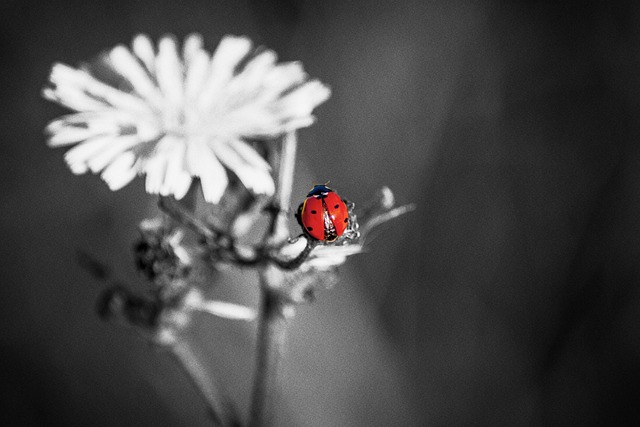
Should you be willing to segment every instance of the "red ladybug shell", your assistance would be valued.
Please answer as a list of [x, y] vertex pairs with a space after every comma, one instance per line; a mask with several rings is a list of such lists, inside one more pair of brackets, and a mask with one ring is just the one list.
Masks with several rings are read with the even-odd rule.
[[348, 224], [348, 210], [346, 205], [336, 192], [331, 192], [324, 198], [325, 207], [334, 226], [337, 234], [336, 238], [342, 235], [346, 229]]
[[308, 196], [300, 207], [299, 218], [306, 232], [312, 237], [318, 240], [330, 242], [334, 241], [343, 234], [348, 225], [348, 210], [343, 200], [333, 191], [325, 187], [327, 191], [317, 194], [312, 194]]

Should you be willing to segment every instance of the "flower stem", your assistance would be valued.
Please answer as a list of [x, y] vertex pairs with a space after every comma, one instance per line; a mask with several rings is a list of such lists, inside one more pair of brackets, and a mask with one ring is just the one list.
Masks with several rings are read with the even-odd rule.
[[[267, 265], [261, 268], [260, 276], [261, 284], [261, 308], [258, 328], [257, 349], [257, 362], [254, 382], [249, 427], [260, 427], [272, 425], [274, 416], [274, 404], [278, 389], [278, 368], [286, 340], [286, 333], [288, 321], [287, 315], [294, 310], [292, 304], [286, 300], [280, 291], [285, 285], [283, 271], [272, 265]], [[277, 211], [273, 226], [266, 240], [267, 245], [277, 245], [287, 240], [289, 234], [287, 224], [288, 209], [290, 204], [294, 173], [297, 142], [295, 131], [289, 131], [283, 138], [278, 177], [278, 185], [276, 197]]]
[[173, 355], [178, 363], [182, 368], [198, 391], [207, 406], [208, 412], [213, 421], [216, 426], [227, 427], [238, 426], [239, 424], [235, 418], [231, 409], [222, 399], [220, 394], [209, 377], [206, 371], [199, 362], [190, 345], [184, 341], [179, 340], [170, 346]]
[[257, 352], [257, 365], [253, 391], [249, 427], [264, 427], [273, 425], [275, 403], [278, 391], [278, 370], [286, 339], [286, 333], [288, 321], [286, 313], [293, 308], [283, 301], [282, 297], [275, 291], [267, 286], [262, 286], [262, 303], [258, 335]]

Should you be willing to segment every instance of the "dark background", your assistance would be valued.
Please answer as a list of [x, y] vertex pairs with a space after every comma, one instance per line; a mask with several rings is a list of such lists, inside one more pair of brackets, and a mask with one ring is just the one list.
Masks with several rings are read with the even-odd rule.
[[[46, 148], [41, 129], [64, 110], [41, 99], [39, 92], [54, 61], [76, 64], [142, 31], [151, 35], [202, 33], [210, 51], [224, 34], [243, 34], [276, 50], [283, 60], [301, 59], [309, 73], [332, 86], [333, 98], [317, 110], [318, 124], [301, 132], [295, 194], [303, 195], [312, 182], [330, 182], [342, 195], [356, 201], [368, 199], [380, 185], [390, 185], [400, 202], [417, 202], [417, 211], [380, 230], [368, 251], [342, 267], [341, 283], [298, 312], [291, 329], [284, 369], [279, 424], [284, 426], [629, 425], [640, 423], [640, 225], [640, 31], [640, 7], [633, 2], [437, 2], [293, 1], [5, 1], [0, 4], [0, 208], [0, 422], [11, 425], [207, 425], [204, 406], [186, 378], [167, 354], [148, 346], [132, 331], [99, 321], [93, 307], [103, 287], [76, 263], [76, 250], [85, 250], [113, 267], [119, 278], [137, 284], [130, 251], [140, 219], [155, 214], [155, 198], [144, 193], [142, 179], [113, 194], [97, 176], [73, 177], [64, 164], [61, 151]], [[201, 317], [189, 332], [197, 353], [245, 412], [253, 367], [254, 326]], [[222, 279], [210, 296], [256, 304], [250, 271]]]

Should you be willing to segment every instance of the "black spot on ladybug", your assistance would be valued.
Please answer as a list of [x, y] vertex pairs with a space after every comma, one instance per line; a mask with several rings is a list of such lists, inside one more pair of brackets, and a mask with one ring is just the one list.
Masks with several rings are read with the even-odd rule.
[[334, 209], [338, 209], [339, 208], [339, 204], [336, 204], [334, 207]]
[[315, 214], [318, 212], [315, 210], [311, 210], [311, 214]]
[[313, 228], [311, 227], [307, 227], [307, 230], [311, 232], [312, 230], [313, 232]]
[[344, 221], [346, 224], [348, 222], [348, 218], [345, 218]]

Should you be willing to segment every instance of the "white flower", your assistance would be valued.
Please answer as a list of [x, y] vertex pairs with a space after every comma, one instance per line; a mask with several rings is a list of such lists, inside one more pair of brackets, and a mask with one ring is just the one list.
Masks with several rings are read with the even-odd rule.
[[133, 39], [132, 50], [120, 44], [105, 54], [100, 69], [94, 66], [77, 69], [61, 64], [54, 64], [49, 78], [51, 86], [44, 89], [43, 96], [77, 112], [51, 121], [46, 129], [51, 147], [78, 145], [66, 152], [65, 159], [73, 173], [98, 172], [113, 191], [122, 188], [138, 174], [146, 174], [146, 188], [149, 193], [175, 196], [178, 200], [186, 194], [194, 177], [199, 177], [206, 200], [216, 204], [228, 185], [227, 168], [254, 194], [273, 195], [274, 184], [269, 165], [246, 140], [270, 139], [313, 123], [312, 110], [330, 97], [330, 90], [317, 80], [309, 80], [299, 62], [276, 64], [276, 54], [270, 50], [256, 51], [247, 37], [227, 36], [223, 38], [213, 55], [204, 50], [201, 35], [192, 35], [186, 38], [180, 55], [174, 38], [164, 37], [159, 41], [157, 54], [148, 36], [138, 35]]

